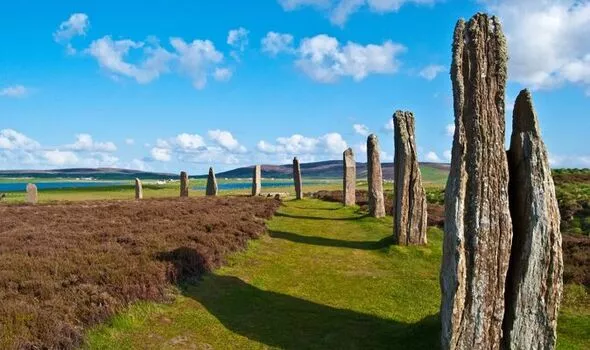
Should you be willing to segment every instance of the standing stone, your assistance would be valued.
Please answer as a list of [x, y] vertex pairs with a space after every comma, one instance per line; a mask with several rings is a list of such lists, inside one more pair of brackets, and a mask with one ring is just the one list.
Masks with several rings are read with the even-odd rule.
[[143, 199], [143, 194], [142, 183], [140, 179], [136, 177], [135, 182], [135, 198], [136, 200], [140, 200]]
[[343, 180], [343, 204], [346, 206], [352, 206], [356, 205], [356, 163], [353, 151], [351, 148], [349, 148], [343, 152], [343, 165], [344, 169]]
[[180, 197], [188, 197], [189, 195], [189, 180], [188, 175], [186, 172], [182, 171], [180, 174]]
[[394, 235], [396, 244], [403, 245], [418, 245], [427, 243], [427, 205], [426, 194], [422, 184], [421, 174], [417, 157], [417, 151], [415, 139], [415, 121], [412, 112], [397, 111], [394, 116], [394, 137], [395, 151], [394, 168], [395, 190], [395, 228]]
[[212, 166], [209, 170], [206, 189], [206, 196], [217, 196], [218, 191], [218, 187], [216, 177], [213, 169]]
[[256, 165], [253, 170], [252, 189], [252, 196], [256, 196], [260, 195], [261, 191], [261, 167], [260, 165]]
[[303, 198], [301, 172], [299, 160], [298, 160], [296, 156], [293, 160], [293, 176], [294, 180], [295, 190], [296, 199], [299, 200]]
[[504, 99], [507, 74], [507, 52], [506, 43], [498, 18], [478, 13], [467, 23], [460, 19], [455, 29], [451, 73], [454, 94], [455, 132], [453, 144], [451, 168], [445, 193], [445, 228], [441, 274], [441, 287], [442, 291], [441, 314], [442, 327], [441, 342], [442, 349], [499, 349], [501, 344], [505, 286], [509, 262], [512, 236], [512, 225], [509, 206], [508, 189], [508, 164], [504, 146], [505, 140]]
[[506, 304], [506, 313], [504, 323], [504, 344], [506, 349], [554, 349], [556, 345], [557, 329], [557, 316], [563, 289], [563, 267], [560, 226], [560, 214], [546, 148], [542, 139], [531, 96], [527, 90], [522, 90], [516, 100], [513, 115], [513, 128], [510, 149], [508, 155], [510, 174], [510, 202], [514, 233], [511, 257], [507, 283]]
[[385, 211], [383, 190], [382, 169], [380, 160], [379, 143], [377, 136], [373, 134], [368, 136], [367, 145], [368, 175], [369, 215], [378, 218], [385, 217]]
[[26, 187], [26, 203], [32, 204], [36, 204], [38, 201], [38, 192], [37, 187], [35, 184], [29, 183]]

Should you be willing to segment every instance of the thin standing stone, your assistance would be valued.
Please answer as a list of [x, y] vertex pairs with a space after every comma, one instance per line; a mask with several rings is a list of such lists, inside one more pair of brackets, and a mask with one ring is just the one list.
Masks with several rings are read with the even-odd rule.
[[507, 75], [507, 52], [506, 41], [497, 18], [478, 13], [467, 24], [461, 19], [457, 24], [454, 35], [451, 75], [453, 85], [455, 120], [455, 132], [453, 144], [451, 168], [445, 193], [445, 228], [441, 274], [442, 301], [440, 314], [442, 323], [441, 344], [442, 349], [499, 349], [501, 345], [506, 275], [508, 270], [512, 236], [512, 224], [509, 206], [508, 183], [508, 166], [505, 148], [505, 107], [504, 100]]
[[396, 244], [403, 245], [419, 245], [427, 243], [427, 203], [426, 194], [422, 184], [421, 174], [418, 161], [415, 137], [415, 119], [411, 112], [397, 111], [394, 115], [394, 136], [395, 152], [394, 167], [395, 189], [395, 225], [394, 235]]
[[184, 171], [183, 170], [180, 174], [180, 197], [188, 197], [189, 195], [189, 181], [188, 174]]
[[218, 192], [218, 187], [216, 177], [213, 169], [212, 166], [209, 170], [206, 189], [206, 196], [217, 196]]
[[261, 167], [260, 165], [256, 165], [253, 170], [252, 191], [252, 196], [256, 196], [260, 195], [261, 191]]
[[385, 211], [383, 189], [382, 168], [380, 160], [379, 143], [377, 136], [373, 134], [370, 134], [367, 140], [367, 155], [368, 165], [367, 163], [368, 173], [369, 215], [378, 218], [385, 217]]
[[563, 262], [561, 244], [560, 215], [546, 147], [542, 139], [536, 114], [533, 107], [531, 94], [526, 90], [522, 90], [517, 98], [513, 112], [513, 124], [510, 150], [508, 154], [510, 173], [510, 201], [514, 232], [511, 257], [507, 283], [506, 313], [504, 323], [504, 345], [506, 349], [555, 349], [557, 336], [557, 318], [563, 287]]
[[143, 199], [143, 191], [141, 179], [137, 178], [135, 180], [135, 199], [137, 200], [139, 200]]
[[356, 205], [356, 163], [353, 151], [351, 148], [349, 148], [343, 152], [343, 165], [344, 169], [343, 180], [343, 204], [346, 206], [352, 206]]
[[26, 203], [32, 204], [36, 204], [38, 201], [38, 192], [37, 187], [35, 184], [29, 183], [26, 187]]
[[300, 165], [299, 161], [296, 156], [293, 160], [293, 176], [294, 180], [295, 190], [296, 199], [299, 200], [303, 198], [302, 185], [302, 179]]

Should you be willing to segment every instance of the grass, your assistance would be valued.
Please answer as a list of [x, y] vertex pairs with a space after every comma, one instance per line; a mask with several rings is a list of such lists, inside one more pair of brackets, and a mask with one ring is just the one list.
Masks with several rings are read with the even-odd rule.
[[[340, 204], [313, 200], [287, 201], [277, 215], [268, 223], [269, 235], [250, 243], [249, 250], [230, 257], [229, 264], [196, 282], [180, 284], [177, 299], [171, 304], [140, 303], [87, 334], [87, 348], [92, 349], [202, 349], [259, 349], [264, 348], [309, 349], [332, 348], [337, 349], [392, 348], [417, 349], [438, 348], [439, 328], [438, 314], [440, 295], [438, 278], [441, 255], [442, 232], [435, 228], [429, 229], [429, 245], [424, 247], [390, 247], [388, 241], [391, 235], [391, 218], [373, 219], [354, 208], [342, 208]], [[559, 327], [559, 349], [590, 349], [590, 298], [585, 287], [568, 285]]]

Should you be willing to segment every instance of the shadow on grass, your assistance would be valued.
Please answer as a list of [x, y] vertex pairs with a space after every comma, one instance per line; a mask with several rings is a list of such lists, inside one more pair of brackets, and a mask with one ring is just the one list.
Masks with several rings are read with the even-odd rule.
[[384, 238], [379, 241], [350, 241], [311, 236], [305, 236], [289, 232], [275, 231], [269, 231], [269, 237], [287, 240], [293, 242], [312, 245], [332, 247], [336, 247], [356, 249], [367, 250], [377, 250], [389, 247], [394, 243], [393, 236], [389, 236]]
[[353, 221], [368, 217], [369, 217], [369, 214], [365, 214], [357, 216], [351, 217], [338, 218], [328, 217], [307, 216], [299, 215], [295, 215], [278, 212], [274, 215], [278, 217], [283, 217], [297, 219], [315, 220], [330, 221]]
[[253, 286], [236, 277], [208, 274], [197, 284], [186, 284], [182, 286], [183, 294], [198, 301], [228, 329], [236, 333], [269, 346], [288, 349], [438, 349], [439, 324], [438, 315], [429, 316], [415, 324], [408, 324], [364, 314], [349, 310], [336, 308], [308, 301], [287, 295], [263, 290]]

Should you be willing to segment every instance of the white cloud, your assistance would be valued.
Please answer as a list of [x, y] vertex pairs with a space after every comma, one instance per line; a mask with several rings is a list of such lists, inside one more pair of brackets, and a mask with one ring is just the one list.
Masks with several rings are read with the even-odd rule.
[[445, 70], [445, 67], [441, 65], [429, 65], [425, 67], [419, 72], [420, 76], [425, 79], [430, 81], [436, 78], [437, 75]]
[[159, 161], [166, 162], [171, 160], [171, 150], [167, 148], [153, 147], [155, 148], [152, 148], [150, 153], [152, 158], [157, 161]]
[[218, 130], [210, 130], [208, 133], [210, 139], [217, 143], [220, 146], [226, 150], [231, 152], [242, 153], [246, 153], [246, 148], [239, 143], [230, 132], [226, 131]]
[[325, 146], [325, 150], [329, 153], [334, 154], [340, 154], [344, 152], [348, 148], [347, 144], [339, 133], [330, 133], [325, 135], [320, 139]]
[[509, 65], [509, 78], [533, 89], [547, 89], [557, 87], [565, 83], [579, 84], [588, 89], [590, 85], [590, 21], [590, 2], [586, 0], [483, 0], [489, 10], [497, 14], [500, 18], [508, 40], [510, 56]]
[[216, 68], [214, 72], [214, 76], [215, 80], [224, 82], [230, 80], [233, 74], [233, 73], [230, 69], [226, 68]]
[[77, 134], [76, 137], [76, 142], [73, 144], [65, 146], [66, 149], [74, 151], [82, 152], [115, 152], [117, 149], [116, 145], [112, 142], [95, 142], [90, 134]]
[[0, 149], [9, 150], [32, 150], [37, 149], [41, 147], [39, 143], [23, 134], [16, 131], [12, 129], [2, 129], [0, 132]]
[[208, 40], [195, 40], [189, 43], [180, 38], [172, 38], [170, 42], [177, 52], [179, 64], [182, 71], [192, 78], [193, 86], [198, 89], [202, 89], [206, 86], [207, 80], [207, 76], [211, 74], [212, 67], [223, 61], [224, 56], [221, 52], [217, 51], [214, 44]]
[[[135, 79], [139, 84], [145, 84], [150, 82], [169, 70], [168, 64], [175, 57], [164, 49], [160, 47], [145, 47], [145, 43], [141, 42], [136, 42], [128, 39], [113, 41], [109, 35], [102, 38], [94, 41], [90, 45], [90, 47], [85, 51], [95, 58], [103, 69], [116, 76], [123, 76]], [[132, 49], [143, 49], [144, 59], [137, 64], [124, 61], [126, 57]]]
[[371, 12], [380, 13], [397, 12], [401, 7], [407, 3], [412, 3], [418, 5], [431, 5], [440, 0], [277, 0], [284, 10], [291, 11], [302, 7], [309, 6], [328, 13], [331, 22], [336, 25], [343, 26], [352, 14], [365, 7]]
[[440, 158], [439, 157], [435, 152], [431, 151], [427, 153], [425, 157], [426, 161], [431, 162], [440, 162]]
[[369, 134], [369, 129], [366, 125], [362, 124], [355, 124], [354, 123], [353, 128], [357, 134], [364, 136], [368, 136]]
[[390, 118], [386, 124], [384, 125], [384, 129], [387, 131], [394, 131], [394, 123], [393, 118]]
[[125, 141], [126, 144], [129, 145], [133, 145], [135, 144], [135, 140], [131, 138], [127, 138]]
[[445, 135], [449, 137], [453, 137], [454, 135], [455, 129], [455, 125], [454, 123], [450, 123], [445, 126]]
[[323, 34], [310, 38], [304, 38], [297, 52], [296, 66], [307, 75], [318, 82], [327, 83], [335, 82], [341, 77], [351, 77], [356, 81], [361, 81], [370, 74], [391, 74], [396, 73], [400, 64], [396, 56], [406, 51], [404, 46], [387, 41], [380, 45], [371, 44], [367, 45], [361, 45], [353, 42], [349, 42], [342, 46], [336, 38]]
[[563, 155], [549, 154], [549, 162], [552, 167], [563, 168], [590, 168], [590, 155]]
[[276, 56], [278, 54], [283, 52], [290, 53], [294, 52], [293, 41], [294, 38], [291, 34], [281, 33], [270, 31], [266, 35], [261, 41], [262, 51], [268, 53], [272, 56]]
[[245, 51], [244, 50], [248, 44], [248, 39], [249, 31], [242, 27], [235, 29], [229, 31], [227, 39], [227, 44], [241, 51]]
[[0, 96], [10, 97], [14, 98], [23, 97], [27, 95], [29, 91], [27, 88], [22, 85], [13, 85], [15, 86], [11, 86], [0, 89]]
[[89, 19], [87, 15], [83, 13], [73, 13], [69, 18], [69, 19], [61, 23], [57, 31], [53, 35], [55, 41], [59, 43], [65, 43], [70, 41], [73, 37], [78, 36], [82, 36], [86, 35], [88, 28], [90, 24]]
[[315, 138], [303, 136], [299, 134], [295, 134], [289, 137], [278, 137], [275, 144], [269, 143], [263, 140], [259, 141], [257, 145], [257, 150], [266, 154], [271, 154], [282, 155], [285, 160], [288, 156], [311, 155], [328, 156], [340, 154], [348, 147], [346, 142], [339, 133], [329, 133], [319, 137]]
[[42, 154], [45, 159], [49, 165], [58, 166], [73, 165], [79, 162], [78, 158], [73, 152], [69, 151], [61, 151], [57, 149], [56, 150], [44, 151]]
[[446, 150], [443, 152], [443, 156], [445, 160], [450, 162], [452, 157], [452, 153], [451, 150]]
[[[198, 150], [203, 149], [207, 146], [202, 136], [195, 134], [182, 133], [178, 135], [173, 139], [172, 143], [181, 149], [186, 150]], [[168, 142], [163, 140], [157, 140], [157, 146], [167, 148], [165, 147], [170, 147]]]

